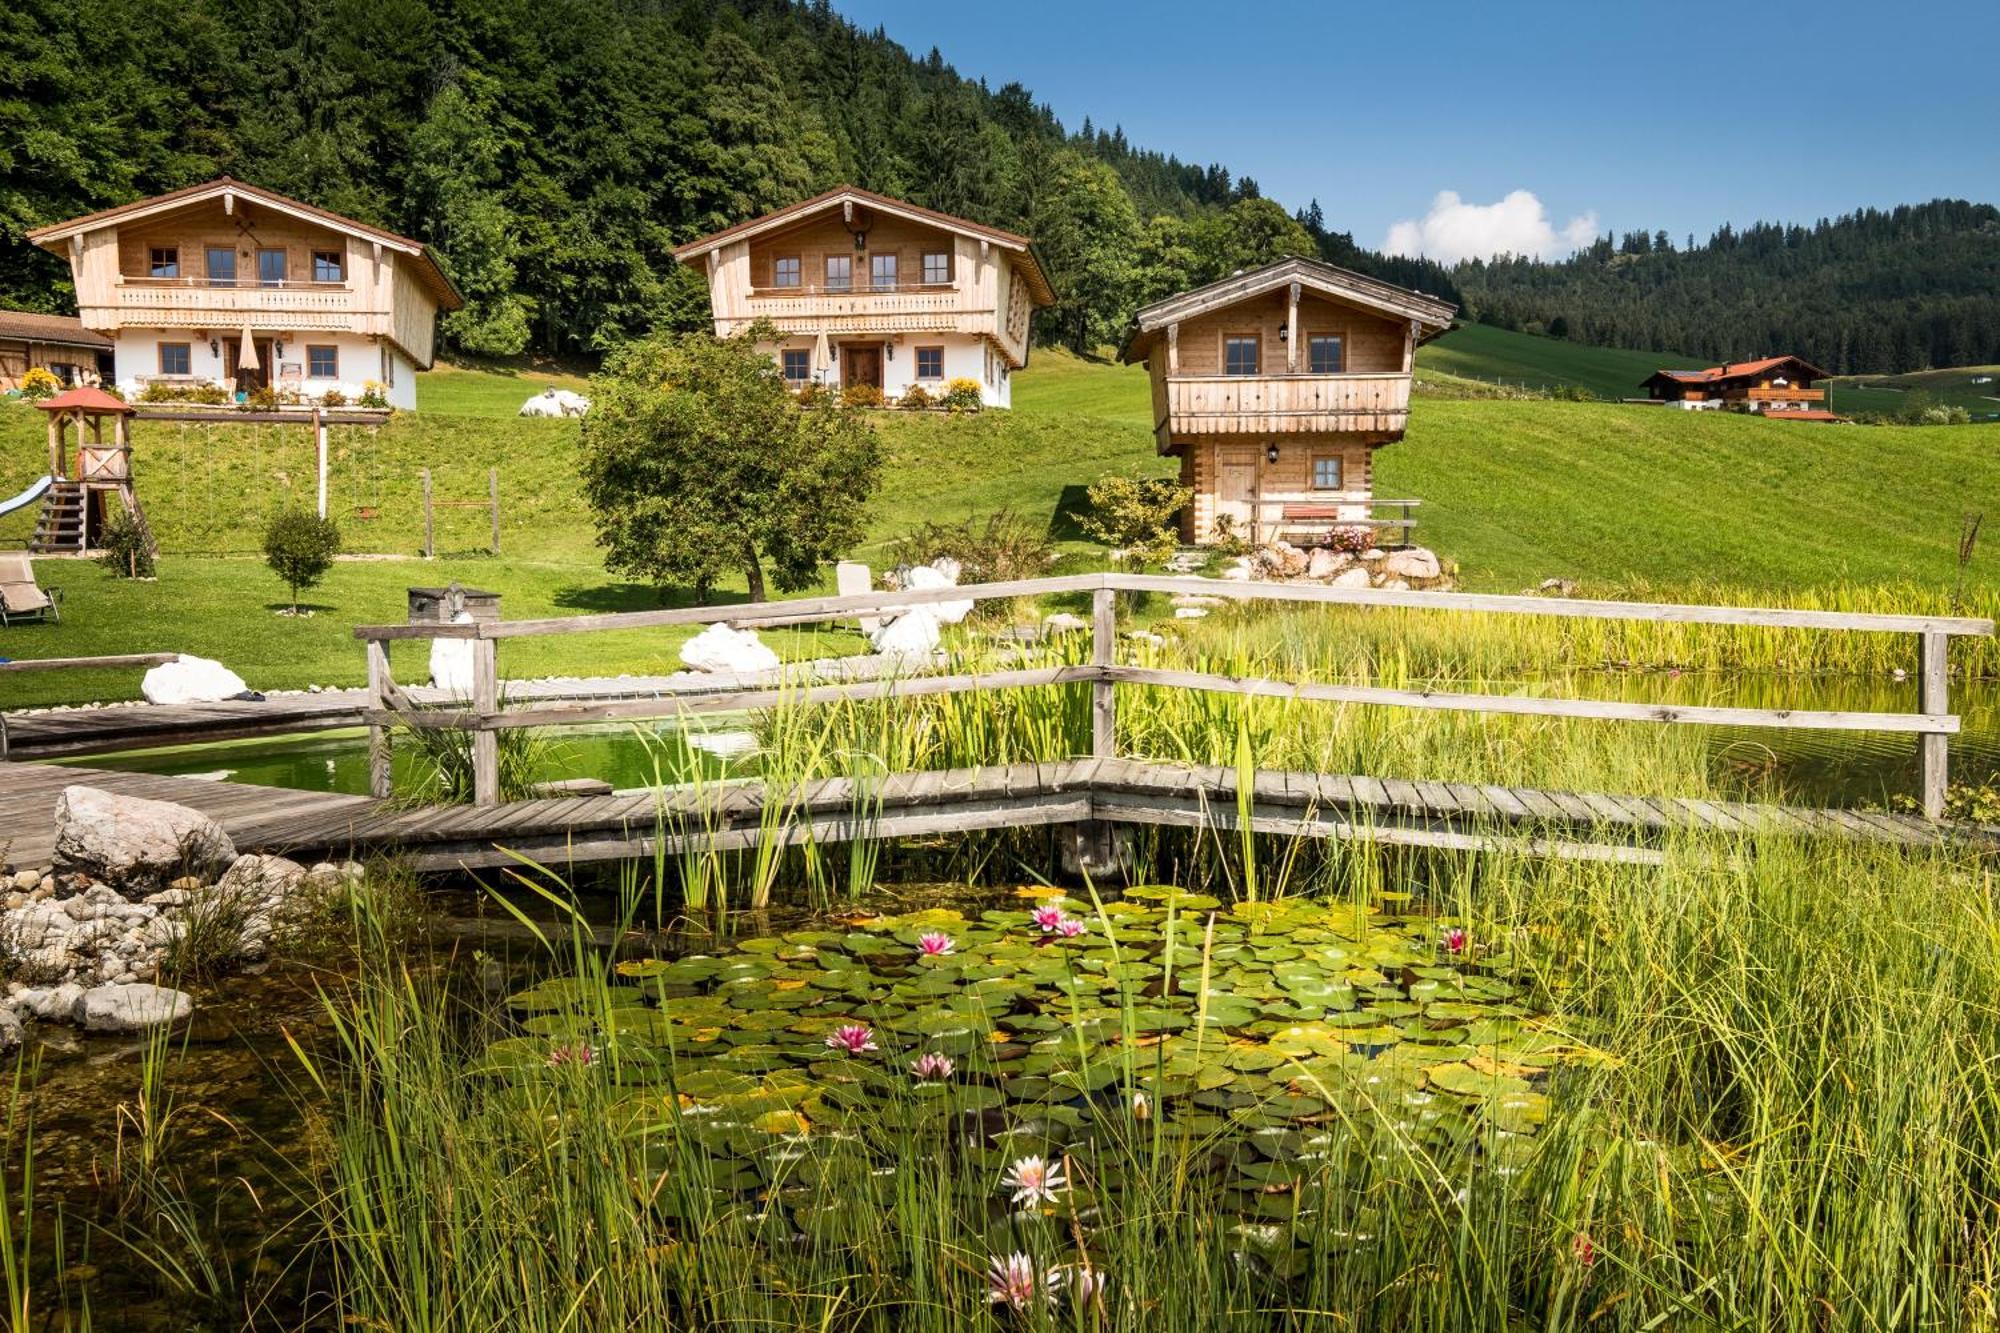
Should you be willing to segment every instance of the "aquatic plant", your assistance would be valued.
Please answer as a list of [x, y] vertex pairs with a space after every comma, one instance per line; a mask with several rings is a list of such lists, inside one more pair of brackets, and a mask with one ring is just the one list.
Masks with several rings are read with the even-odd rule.
[[954, 940], [948, 933], [932, 931], [919, 934], [917, 941], [917, 946], [920, 953], [927, 957], [946, 957], [954, 952]]
[[940, 1081], [950, 1078], [956, 1067], [953, 1060], [939, 1052], [927, 1052], [911, 1062], [909, 1070], [912, 1075], [921, 1081]]
[[865, 1025], [847, 1024], [836, 1028], [826, 1035], [823, 1045], [850, 1055], [857, 1055], [879, 1049], [870, 1030]]
[[1029, 1156], [1013, 1161], [1001, 1183], [1002, 1189], [1010, 1192], [1011, 1203], [1029, 1207], [1052, 1202], [1066, 1187], [1066, 1180], [1060, 1168], [1039, 1156]]

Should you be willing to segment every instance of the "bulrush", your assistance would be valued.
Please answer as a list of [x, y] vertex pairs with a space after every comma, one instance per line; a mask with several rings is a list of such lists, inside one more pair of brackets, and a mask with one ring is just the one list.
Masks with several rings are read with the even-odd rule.
[[870, 1029], [863, 1025], [851, 1024], [838, 1027], [828, 1034], [825, 1040], [825, 1046], [853, 1055], [878, 1050]]
[[949, 1078], [955, 1070], [954, 1060], [938, 1052], [928, 1052], [911, 1062], [909, 1070], [912, 1075], [922, 1081], [939, 1081]]
[[920, 953], [927, 957], [940, 957], [952, 954], [955, 948], [955, 940], [949, 935], [942, 932], [927, 932], [920, 935], [917, 942]]
[[1040, 1156], [1029, 1156], [1015, 1161], [1003, 1178], [1002, 1187], [1012, 1191], [1011, 1198], [1015, 1204], [1030, 1206], [1051, 1202], [1066, 1186], [1066, 1181], [1059, 1167]]

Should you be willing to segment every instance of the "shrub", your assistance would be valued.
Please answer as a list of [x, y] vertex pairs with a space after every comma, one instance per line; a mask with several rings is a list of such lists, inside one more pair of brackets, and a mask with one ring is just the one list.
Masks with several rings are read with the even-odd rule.
[[60, 379], [46, 368], [32, 367], [25, 372], [19, 383], [21, 396], [32, 401], [45, 400], [60, 391], [62, 387]]
[[852, 408], [878, 408], [884, 405], [884, 395], [879, 387], [866, 384], [847, 385], [841, 392], [840, 400], [843, 405]]
[[1242, 555], [1250, 550], [1251, 544], [1246, 535], [1239, 530], [1234, 516], [1226, 513], [1215, 515], [1214, 533], [1210, 544], [1218, 553], [1228, 555]]
[[386, 394], [386, 386], [379, 381], [369, 380], [364, 383], [363, 390], [358, 400], [358, 405], [367, 408], [387, 408], [389, 404]]
[[319, 401], [321, 406], [328, 408], [338, 408], [347, 406], [349, 402], [347, 395], [337, 388], [330, 388], [322, 394]]
[[1558, 384], [1549, 389], [1549, 396], [1557, 401], [1590, 402], [1597, 401], [1597, 396], [1587, 388], [1579, 385], [1565, 384]]
[[130, 513], [121, 511], [104, 528], [100, 540], [103, 553], [98, 562], [115, 577], [152, 578], [156, 571], [154, 557], [144, 531]]
[[941, 404], [954, 413], [977, 412], [983, 405], [980, 384], [971, 378], [957, 377], [949, 380], [940, 399]]
[[181, 400], [203, 405], [225, 405], [231, 401], [231, 394], [222, 386], [208, 381], [200, 384], [189, 386], [178, 395]]
[[796, 391], [797, 400], [803, 406], [810, 407], [827, 405], [834, 398], [831, 391], [822, 381], [810, 380], [801, 384]]
[[934, 402], [933, 396], [919, 383], [911, 383], [901, 397], [898, 405], [905, 409], [919, 410], [931, 407]]
[[249, 391], [245, 404], [252, 410], [267, 411], [275, 409], [279, 404], [279, 396], [276, 390], [268, 385], [261, 385]]
[[1321, 543], [1326, 547], [1351, 554], [1358, 554], [1375, 546], [1376, 536], [1373, 528], [1366, 525], [1347, 525], [1330, 530]]
[[1136, 569], [1168, 559], [1177, 544], [1179, 512], [1192, 500], [1192, 492], [1172, 478], [1135, 478], [1109, 474], [1087, 488], [1091, 511], [1078, 519], [1085, 533], [1113, 547], [1124, 549], [1127, 562]]
[[888, 553], [893, 564], [908, 566], [927, 564], [944, 556], [959, 562], [962, 582], [973, 583], [1019, 579], [1046, 575], [1054, 557], [1054, 547], [1046, 529], [1009, 510], [1001, 509], [982, 517], [973, 515], [960, 522], [925, 521], [889, 544]]
[[267, 565], [289, 586], [293, 611], [297, 612], [299, 592], [317, 585], [331, 566], [340, 548], [340, 536], [336, 524], [303, 509], [288, 508], [275, 515], [266, 529], [264, 544]]
[[156, 380], [146, 383], [139, 395], [139, 401], [143, 403], [160, 403], [186, 401], [188, 397], [188, 391], [180, 386]]

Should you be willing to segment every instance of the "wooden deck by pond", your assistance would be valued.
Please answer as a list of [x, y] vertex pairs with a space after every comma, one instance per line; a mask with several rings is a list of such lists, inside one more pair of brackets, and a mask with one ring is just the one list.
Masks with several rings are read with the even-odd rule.
[[1823, 837], [1922, 848], [1954, 839], [2000, 848], [1995, 832], [1878, 813], [1275, 771], [1257, 771], [1249, 793], [1241, 793], [1236, 769], [1087, 757], [1050, 763], [819, 780], [771, 793], [754, 778], [601, 797], [559, 797], [482, 806], [404, 808], [372, 798], [39, 763], [0, 763], [0, 843], [16, 865], [47, 865], [54, 846], [54, 806], [63, 787], [76, 783], [186, 805], [215, 817], [242, 850], [281, 852], [301, 859], [392, 854], [427, 872], [493, 867], [528, 857], [555, 868], [700, 847], [741, 848], [768, 838], [790, 844], [920, 836], [1050, 825], [1148, 825], [1235, 830], [1245, 814], [1260, 833], [1616, 861], [1658, 862], [1665, 842], [1678, 835]]

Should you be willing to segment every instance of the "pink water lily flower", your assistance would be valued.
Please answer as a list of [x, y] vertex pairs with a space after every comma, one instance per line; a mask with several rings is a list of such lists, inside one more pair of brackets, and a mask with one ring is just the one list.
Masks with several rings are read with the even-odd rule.
[[1450, 953], [1456, 955], [1464, 952], [1467, 945], [1467, 933], [1463, 928], [1457, 927], [1448, 928], [1443, 934], [1442, 942], [1445, 949]]
[[991, 1259], [987, 1276], [990, 1303], [1005, 1306], [1017, 1311], [1027, 1310], [1039, 1297], [1054, 1303], [1062, 1274], [1053, 1268], [1044, 1274], [1037, 1274], [1033, 1259], [1025, 1253], [1015, 1252], [1003, 1258], [997, 1256]]
[[1002, 1188], [1012, 1191], [1011, 1198], [1014, 1203], [1029, 1206], [1050, 1202], [1065, 1188], [1067, 1183], [1059, 1167], [1040, 1156], [1030, 1156], [1014, 1161], [1002, 1181]]
[[911, 1062], [909, 1069], [910, 1073], [921, 1081], [939, 1081], [950, 1078], [955, 1069], [955, 1061], [939, 1052], [928, 1052]]
[[870, 1029], [863, 1025], [851, 1024], [837, 1027], [825, 1039], [825, 1046], [853, 1055], [878, 1050]]
[[573, 1064], [579, 1066], [589, 1066], [595, 1062], [597, 1055], [595, 1047], [585, 1042], [580, 1041], [570, 1045], [558, 1046], [550, 1050], [546, 1057], [546, 1062], [549, 1067], [561, 1067]]
[[1067, 918], [1062, 907], [1058, 904], [1048, 904], [1034, 908], [1030, 914], [1031, 923], [1045, 934], [1057, 932]]
[[1074, 938], [1088, 931], [1088, 925], [1082, 920], [1065, 916], [1058, 923], [1055, 933], [1065, 939]]
[[951, 936], [942, 932], [927, 932], [920, 935], [917, 942], [920, 953], [928, 957], [940, 957], [952, 954], [956, 944]]

